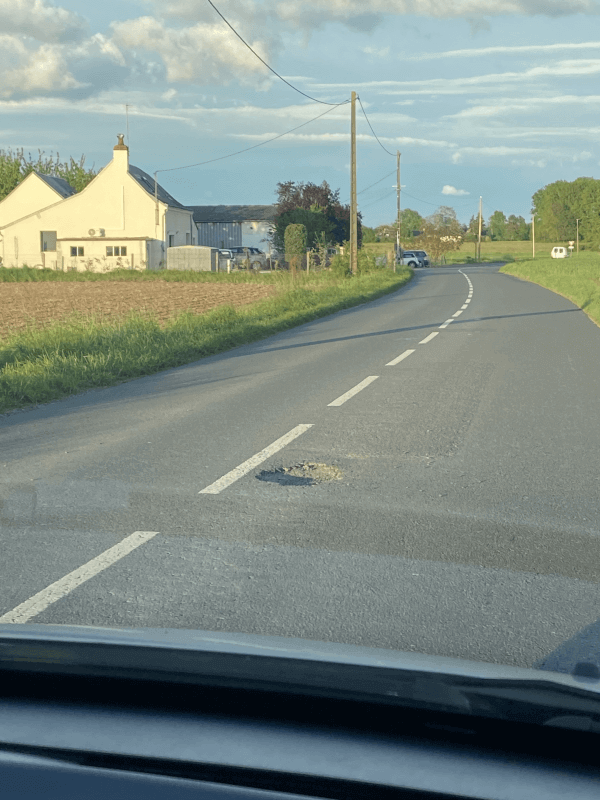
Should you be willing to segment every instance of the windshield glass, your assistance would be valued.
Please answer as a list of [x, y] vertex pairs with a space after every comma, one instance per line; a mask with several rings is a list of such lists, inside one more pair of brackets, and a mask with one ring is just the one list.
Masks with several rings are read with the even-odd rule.
[[580, 662], [598, 662], [600, 435], [597, 374], [600, 361], [600, 181], [592, 176], [600, 159], [596, 138], [596, 49], [585, 30], [598, 23], [590, 7], [487, 3], [379, 6], [365, 15], [364, 4], [261, 0], [219, 8], [241, 40], [209, 5], [98, 4], [59, 0], [27, 4], [27, 15], [7, 10], [2, 22], [1, 106], [6, 116], [0, 146], [0, 623], [187, 629], [282, 636], [569, 672]]

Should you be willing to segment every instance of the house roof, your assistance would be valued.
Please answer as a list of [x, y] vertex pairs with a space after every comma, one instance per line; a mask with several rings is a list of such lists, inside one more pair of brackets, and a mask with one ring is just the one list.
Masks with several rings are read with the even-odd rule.
[[[149, 175], [139, 168], [129, 164], [129, 172], [139, 185], [154, 197], [155, 193], [155, 182], [153, 177]], [[157, 195], [159, 201], [171, 207], [180, 208], [186, 210], [190, 210], [181, 204], [176, 200], [159, 184], [157, 186]]]
[[34, 169], [35, 174], [40, 178], [59, 194], [61, 197], [66, 198], [71, 196], [77, 192], [65, 179], [58, 177], [41, 173]]
[[214, 222], [220, 223], [252, 221], [273, 221], [276, 211], [276, 205], [219, 205], [215, 206], [188, 206], [187, 208], [193, 212], [194, 223]]

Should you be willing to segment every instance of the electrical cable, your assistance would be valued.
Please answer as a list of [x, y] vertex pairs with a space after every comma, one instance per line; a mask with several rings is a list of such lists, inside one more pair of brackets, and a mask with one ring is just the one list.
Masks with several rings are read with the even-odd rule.
[[377, 141], [385, 152], [392, 156], [395, 156], [395, 154], [386, 149], [377, 136], [367, 116], [359, 96], [357, 96], [360, 105], [363, 113], [368, 124], [373, 134]]
[[396, 170], [395, 170], [390, 173], [379, 180], [373, 184], [372, 184], [359, 192], [356, 194], [360, 194], [368, 190], [379, 183], [388, 178], [392, 175], [395, 174]]
[[341, 103], [328, 103], [325, 101], [319, 100], [305, 93], [298, 89], [286, 80], [264, 61], [251, 47], [233, 27], [216, 7], [212, 1], [213, 0], [207, 0], [207, 1], [232, 31], [265, 66], [282, 81], [297, 92], [310, 99], [316, 102], [333, 106], [338, 105], [342, 105], [350, 101], [346, 100]]
[[391, 195], [396, 193], [396, 190], [393, 190], [393, 191], [386, 194], [381, 197], [377, 200], [370, 202], [363, 206], [361, 204], [361, 211], [365, 209], [386, 199], [391, 196]]
[[[416, 200], [423, 203], [434, 206], [438, 207], [441, 205], [438, 203], [432, 203], [429, 201], [425, 201], [419, 198], [415, 197], [404, 191], [402, 191], [402, 194], [407, 196], [414, 200]], [[467, 202], [471, 201], [466, 199], [458, 201], [459, 202]]]
[[181, 170], [203, 165], [211, 163], [231, 157], [248, 151], [264, 145], [283, 137], [316, 120], [324, 116], [335, 109], [332, 107], [316, 117], [292, 129], [265, 141], [233, 153], [209, 160], [189, 165], [179, 167], [156, 170], [155, 174], [161, 172]]

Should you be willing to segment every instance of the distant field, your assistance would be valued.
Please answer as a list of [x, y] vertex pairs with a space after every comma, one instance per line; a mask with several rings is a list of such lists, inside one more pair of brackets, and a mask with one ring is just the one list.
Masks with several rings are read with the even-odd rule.
[[328, 270], [314, 272], [253, 274], [200, 273], [170, 270], [143, 272], [116, 270], [107, 274], [0, 268], [0, 414], [52, 401], [87, 389], [117, 385], [123, 381], [186, 364], [374, 299], [403, 286], [415, 275], [410, 268], [378, 269], [351, 277]]
[[[497, 241], [493, 242], [481, 242], [481, 262], [504, 261], [509, 262], [532, 258], [532, 241]], [[445, 260], [446, 264], [475, 262], [476, 244], [472, 242], [462, 244], [460, 250], [447, 253]], [[549, 257], [553, 246], [568, 246], [566, 242], [546, 243], [536, 242], [536, 259]], [[385, 253], [390, 249], [394, 249], [395, 243], [373, 243], [363, 245], [364, 248], [379, 255]], [[416, 246], [406, 242], [402, 248], [409, 250]]]

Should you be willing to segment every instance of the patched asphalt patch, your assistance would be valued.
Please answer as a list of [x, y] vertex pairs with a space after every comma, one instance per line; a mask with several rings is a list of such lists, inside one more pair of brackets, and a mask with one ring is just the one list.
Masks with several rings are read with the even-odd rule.
[[255, 476], [260, 480], [287, 486], [312, 486], [321, 483], [336, 480], [340, 480], [343, 476], [341, 470], [336, 466], [312, 462], [304, 462], [293, 466], [278, 468], [271, 470], [263, 470]]

